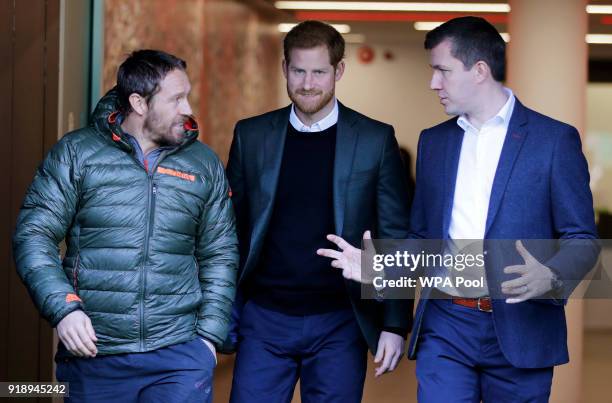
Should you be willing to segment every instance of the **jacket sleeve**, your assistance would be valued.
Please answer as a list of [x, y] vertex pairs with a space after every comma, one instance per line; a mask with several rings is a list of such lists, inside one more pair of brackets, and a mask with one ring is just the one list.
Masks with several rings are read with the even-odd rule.
[[[389, 131], [386, 135], [385, 142], [379, 169], [379, 175], [377, 185], [377, 237], [381, 239], [407, 239], [409, 232], [409, 199], [408, 186], [398, 144], [395, 138], [393, 128], [389, 127]], [[413, 299], [385, 299], [384, 304], [384, 314], [383, 329], [397, 333], [401, 330], [403, 337], [408, 333], [412, 324], [412, 312], [414, 303]]]
[[13, 239], [13, 253], [18, 273], [40, 313], [54, 327], [69, 313], [83, 307], [63, 269], [60, 259], [59, 243], [63, 240], [74, 218], [78, 201], [78, 180], [74, 167], [74, 156], [70, 149], [68, 141], [62, 140], [48, 154], [38, 170], [26, 194], [19, 214]]
[[211, 190], [199, 224], [199, 234], [196, 247], [196, 257], [199, 267], [199, 277], [202, 293], [202, 303], [199, 310], [197, 329], [198, 334], [214, 343], [219, 350], [227, 335], [233, 301], [235, 297], [236, 280], [238, 261], [238, 250], [234, 215], [230, 198], [230, 191], [222, 163], [217, 158], [212, 164], [210, 181]]
[[232, 194], [232, 202], [236, 218], [237, 231], [238, 235], [239, 245], [241, 249], [241, 256], [246, 256], [249, 243], [247, 201], [246, 180], [244, 176], [243, 157], [240, 129], [241, 124], [239, 121], [235, 126], [233, 139], [230, 150], [226, 172]]
[[[551, 212], [555, 229], [559, 239], [559, 251], [549, 260], [543, 263], [554, 270], [564, 284], [563, 289], [559, 293], [563, 299], [567, 299], [585, 276], [595, 265], [598, 259], [600, 251], [600, 244], [596, 241], [597, 233], [594, 219], [593, 202], [591, 191], [589, 185], [590, 180], [587, 162], [582, 151], [580, 138], [576, 129], [571, 127], [561, 133], [556, 143], [551, 170]], [[552, 299], [550, 301], [559, 303], [564, 301]]]

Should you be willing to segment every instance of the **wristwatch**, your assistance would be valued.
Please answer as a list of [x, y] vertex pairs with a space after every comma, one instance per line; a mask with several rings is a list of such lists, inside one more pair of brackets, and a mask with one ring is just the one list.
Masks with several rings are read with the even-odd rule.
[[551, 291], [554, 292], [558, 292], [562, 290], [563, 288], [564, 283], [563, 282], [560, 278], [556, 271], [551, 268], [549, 268], [554, 276], [551, 279]]

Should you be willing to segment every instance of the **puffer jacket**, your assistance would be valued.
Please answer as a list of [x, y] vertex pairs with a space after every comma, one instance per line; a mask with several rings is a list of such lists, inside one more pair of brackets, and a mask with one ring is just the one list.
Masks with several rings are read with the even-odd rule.
[[[133, 155], [133, 150], [117, 121], [115, 92], [111, 90], [97, 105], [91, 126], [67, 134], [53, 147], [38, 170], [24, 200], [18, 219], [13, 241], [14, 256], [18, 272], [41, 314], [54, 326], [71, 311], [81, 309], [90, 317], [97, 337], [98, 355], [149, 351], [190, 340], [199, 335], [220, 346], [226, 337], [235, 290], [238, 255], [234, 216], [223, 166], [213, 151], [198, 141], [195, 121], [186, 121], [184, 141], [179, 146], [160, 155], [155, 166], [146, 171]], [[58, 245], [65, 238], [67, 247], [65, 258], [61, 262]]]

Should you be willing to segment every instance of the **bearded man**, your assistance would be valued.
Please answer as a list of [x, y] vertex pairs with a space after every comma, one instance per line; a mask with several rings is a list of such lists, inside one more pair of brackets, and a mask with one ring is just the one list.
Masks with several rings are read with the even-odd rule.
[[285, 37], [282, 67], [292, 104], [284, 108], [240, 121], [236, 125], [227, 169], [237, 221], [241, 259], [234, 336], [225, 347], [237, 349], [231, 402], [290, 402], [299, 378], [302, 402], [336, 401], [360, 403], [366, 371], [368, 347], [375, 356], [376, 377], [394, 369], [402, 354], [412, 317], [412, 300], [383, 301], [362, 299], [359, 286], [343, 278], [343, 272], [331, 266], [327, 258], [317, 254], [317, 250], [329, 247], [335, 234], [350, 242], [359, 242], [367, 229], [379, 238], [404, 239], [409, 233], [409, 199], [405, 175], [393, 127], [369, 118], [343, 105], [335, 99], [335, 85], [344, 73], [344, 39], [332, 26], [316, 21], [305, 21], [294, 27]]
[[[212, 402], [212, 381], [216, 358], [216, 348], [221, 346], [228, 332], [238, 260], [238, 251], [234, 216], [222, 163], [211, 149], [197, 140], [198, 130], [188, 98], [191, 88], [184, 60], [159, 50], [136, 50], [119, 67], [116, 86], [100, 100], [93, 114], [91, 125], [67, 134], [52, 148], [39, 168], [23, 202], [14, 237], [14, 253], [17, 269], [41, 314], [57, 329], [59, 344], [56, 359], [58, 380], [70, 384], [70, 396], [65, 402]], [[58, 245], [65, 238], [67, 248], [64, 260], [60, 262]]]

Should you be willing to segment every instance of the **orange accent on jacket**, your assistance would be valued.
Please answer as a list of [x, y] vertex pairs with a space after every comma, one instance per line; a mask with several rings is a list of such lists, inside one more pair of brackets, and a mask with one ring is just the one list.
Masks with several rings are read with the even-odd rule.
[[182, 172], [167, 168], [162, 167], [158, 167], [157, 170], [158, 173], [163, 174], [174, 176], [183, 179], [193, 182], [195, 181], [195, 177], [194, 175]]

